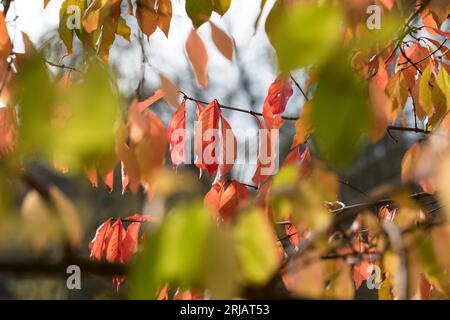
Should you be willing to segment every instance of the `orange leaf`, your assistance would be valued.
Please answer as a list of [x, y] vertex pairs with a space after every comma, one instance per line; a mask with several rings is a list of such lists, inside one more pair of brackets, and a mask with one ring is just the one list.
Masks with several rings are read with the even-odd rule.
[[153, 34], [157, 27], [161, 29], [168, 38], [169, 31], [170, 27], [170, 23], [172, 16], [172, 6], [170, 0], [137, 0], [136, 5], [136, 18], [138, 22], [140, 28], [144, 34], [148, 37]]
[[167, 102], [172, 106], [179, 110], [180, 106], [178, 99], [178, 88], [167, 78], [164, 75], [160, 74], [159, 76], [160, 78], [161, 88], [164, 93], [164, 97]]
[[0, 109], [0, 157], [3, 155], [12, 151], [17, 141], [18, 134], [18, 130], [16, 117], [16, 113], [14, 108], [5, 107]]
[[193, 29], [188, 37], [187, 41], [185, 46], [188, 57], [194, 71], [196, 78], [197, 82], [201, 87], [206, 88], [208, 84], [207, 68], [208, 58], [208, 54], [205, 45], [195, 29]]
[[233, 180], [225, 187], [225, 180], [221, 180], [213, 185], [210, 190], [205, 196], [204, 201], [205, 204], [210, 210], [216, 218], [224, 219], [226, 220], [231, 218], [235, 216], [237, 209], [241, 203], [250, 197], [250, 193], [246, 187], [237, 181]]
[[209, 21], [211, 26], [211, 29], [212, 39], [215, 45], [222, 55], [230, 61], [234, 60], [233, 59], [233, 42], [231, 38], [221, 29], [217, 26], [211, 21]]
[[157, 89], [154, 94], [146, 99], [142, 101], [137, 103], [137, 109], [141, 111], [143, 111], [150, 106], [158, 101], [162, 98], [164, 97], [164, 91], [161, 89]]
[[311, 116], [312, 110], [312, 106], [311, 102], [306, 102], [303, 107], [301, 111], [300, 116], [295, 125], [296, 129], [296, 133], [293, 139], [293, 144], [292, 142], [291, 148], [298, 146], [306, 142], [310, 134], [315, 131], [312, 125]]

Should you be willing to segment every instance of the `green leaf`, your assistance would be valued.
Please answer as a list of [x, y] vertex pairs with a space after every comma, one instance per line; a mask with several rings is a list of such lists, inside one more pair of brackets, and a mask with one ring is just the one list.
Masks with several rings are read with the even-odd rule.
[[20, 121], [20, 142], [19, 146], [22, 153], [37, 153], [46, 156], [50, 156], [51, 143], [53, 136], [51, 128], [51, 122], [52, 110], [55, 100], [55, 93], [52, 85], [42, 56], [38, 53], [29, 51], [30, 56], [22, 70], [18, 75], [21, 88], [21, 93], [18, 113]]
[[347, 55], [341, 54], [329, 60], [329, 63], [321, 68], [318, 81], [318, 86], [314, 96], [311, 116], [313, 125], [316, 131], [313, 135], [313, 139], [321, 154], [330, 162], [339, 167], [343, 167], [349, 164], [354, 158], [359, 148], [360, 140], [363, 133], [367, 131], [370, 117], [370, 109], [367, 98], [368, 97], [367, 88], [364, 81], [362, 81], [354, 75], [350, 66], [346, 63], [347, 59]]
[[251, 283], [262, 284], [268, 281], [276, 270], [278, 265], [278, 260], [276, 248], [276, 238], [266, 219], [258, 208], [254, 207], [249, 209], [241, 214], [233, 231], [234, 239], [241, 266], [243, 278]]
[[[119, 99], [111, 80], [112, 80], [107, 68], [101, 61], [93, 60], [82, 80], [73, 84], [61, 93], [61, 102], [56, 107], [56, 113], [64, 115], [60, 125], [56, 125], [53, 129], [54, 134], [52, 138], [55, 154], [57, 159], [75, 169], [80, 169], [104, 156], [114, 152], [115, 138], [115, 131], [120, 119], [119, 106]], [[69, 115], [66, 120], [65, 115]]]
[[177, 206], [169, 212], [164, 220], [160, 229], [155, 233], [147, 238], [143, 251], [133, 271], [132, 278], [132, 298], [139, 299], [155, 298], [157, 287], [165, 283], [173, 283], [183, 288], [187, 288], [202, 285], [204, 281], [204, 271], [203, 267], [208, 246], [208, 241], [213, 228], [212, 220], [201, 202], [195, 202]]
[[219, 15], [223, 16], [229, 8], [231, 3], [231, 0], [213, 0], [214, 5], [213, 10], [219, 14]]
[[196, 29], [205, 22], [209, 20], [211, 15], [214, 8], [213, 4], [213, 0], [186, 0], [186, 11], [193, 24]]
[[275, 5], [266, 23], [266, 30], [270, 40], [277, 53], [279, 65], [282, 72], [287, 72], [293, 69], [306, 66], [310, 64], [320, 64], [327, 60], [334, 52], [339, 43], [339, 38], [342, 20], [341, 12], [337, 7], [329, 6], [296, 5], [288, 8], [279, 0]]

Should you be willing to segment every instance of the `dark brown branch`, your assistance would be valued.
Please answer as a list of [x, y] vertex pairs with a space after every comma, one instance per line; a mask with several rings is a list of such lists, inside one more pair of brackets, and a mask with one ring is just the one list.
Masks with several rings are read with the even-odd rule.
[[427, 134], [431, 134], [432, 132], [428, 130], [417, 128], [406, 127], [394, 126], [388, 126], [388, 130], [402, 131], [406, 131], [418, 133]]
[[76, 265], [80, 268], [82, 273], [85, 272], [96, 275], [109, 276], [126, 273], [126, 265], [114, 264], [76, 257], [67, 258], [68, 257], [56, 262], [50, 262], [43, 260], [13, 261], [0, 261], [0, 273], [14, 275], [19, 276], [17, 275], [50, 276], [58, 276], [65, 277], [67, 276], [66, 271], [67, 267], [71, 265]]
[[307, 95], [303, 89], [302, 89], [300, 85], [292, 75], [293, 74], [289, 74], [296, 87], [297, 87], [303, 96], [306, 101], [307, 101], [308, 103], [309, 99]]
[[414, 62], [408, 57], [404, 51], [401, 46], [399, 48], [402, 55], [407, 61], [408, 62], [418, 71], [420, 75], [422, 75], [422, 71], [420, 70], [419, 66], [414, 63], [416, 62]]
[[81, 70], [78, 69], [74, 67], [63, 64], [58, 64], [54, 62], [50, 61], [46, 59], [44, 59], [44, 62], [51, 66], [63, 69], [72, 70], [70, 71], [80, 72], [81, 74]]
[[[256, 112], [251, 110], [243, 109], [235, 107], [228, 106], [218, 103], [219, 108], [224, 109], [245, 113], [255, 116], [263, 116], [263, 114], [259, 112]], [[204, 101], [191, 97], [188, 96], [184, 94], [184, 98], [191, 101], [197, 102], [203, 104], [209, 104], [209, 102]], [[282, 119], [286, 120], [290, 120], [294, 121], [298, 120], [298, 117], [282, 116]]]

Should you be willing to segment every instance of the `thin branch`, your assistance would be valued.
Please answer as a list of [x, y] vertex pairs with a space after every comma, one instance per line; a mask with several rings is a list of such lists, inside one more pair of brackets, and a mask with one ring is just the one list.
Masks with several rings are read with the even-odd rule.
[[387, 130], [398, 131], [405, 131], [418, 133], [427, 134], [431, 134], [432, 132], [428, 130], [417, 128], [406, 127], [394, 126], [388, 126]]
[[81, 73], [82, 71], [74, 67], [63, 64], [60, 64], [50, 61], [46, 59], [44, 59], [45, 63], [46, 63], [51, 66], [63, 69], [65, 69]]
[[307, 102], [309, 101], [309, 99], [307, 95], [301, 87], [300, 85], [292, 75], [290, 72], [290, 77], [294, 83], [295, 85], [299, 90]]
[[[224, 109], [245, 113], [255, 116], [263, 116], [263, 114], [259, 112], [256, 112], [251, 110], [234, 107], [228, 106], [218, 103], [219, 108]], [[191, 101], [197, 102], [203, 104], [209, 104], [209, 102], [208, 102], [191, 97], [184, 94], [184, 98]], [[294, 121], [298, 120], [298, 117], [282, 116], [282, 119], [286, 120], [290, 120]]]
[[340, 183], [346, 186], [363, 195], [367, 197], [369, 197], [369, 195], [367, 193], [363, 191], [359, 188], [350, 183], [348, 180], [339, 180], [339, 184]]
[[399, 48], [402, 55], [407, 61], [408, 62], [418, 71], [420, 75], [422, 75], [422, 71], [420, 70], [419, 66], [415, 65], [417, 64], [411, 60], [406, 54], [401, 46]]

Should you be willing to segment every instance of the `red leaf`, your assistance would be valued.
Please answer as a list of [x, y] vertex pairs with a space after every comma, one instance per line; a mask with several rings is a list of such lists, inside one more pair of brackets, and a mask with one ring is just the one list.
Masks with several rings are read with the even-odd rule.
[[259, 118], [255, 116], [259, 126], [260, 131], [259, 138], [259, 145], [257, 165], [252, 181], [259, 186], [263, 182], [269, 177], [275, 173], [278, 168], [277, 167], [275, 149], [276, 143], [278, 136], [277, 131], [267, 129], [259, 119]]
[[219, 182], [214, 184], [209, 192], [205, 196], [205, 200], [204, 198], [205, 205], [209, 207], [213, 214], [218, 218], [224, 219], [226, 220], [234, 217], [240, 204], [250, 197], [250, 193], [247, 188], [247, 187], [237, 181], [233, 180], [225, 187], [225, 181], [223, 180]]
[[138, 251], [138, 247], [139, 233], [141, 225], [141, 222], [132, 222], [128, 227], [126, 232], [126, 236], [124, 238], [121, 245], [121, 262], [125, 263], [131, 260], [132, 255]]
[[186, 99], [183, 99], [180, 108], [174, 113], [168, 126], [167, 132], [167, 136], [170, 146], [172, 165], [175, 167], [183, 163], [185, 156], [186, 130]]
[[288, 76], [280, 75], [275, 80], [271, 85], [268, 91], [268, 94], [264, 102], [263, 109], [263, 115], [267, 128], [280, 128], [283, 122], [281, 115], [285, 110], [287, 103], [289, 99], [293, 94], [292, 83]]
[[111, 263], [123, 263], [123, 255], [122, 242], [126, 236], [126, 232], [123, 226], [121, 219], [119, 217], [113, 224], [110, 228], [105, 240], [106, 246], [106, 260]]
[[109, 219], [101, 225], [96, 231], [96, 233], [93, 239], [89, 244], [89, 248], [91, 251], [90, 257], [93, 259], [97, 260], [101, 260], [104, 251], [106, 250], [105, 243], [106, 236], [109, 232], [111, 219]]
[[220, 161], [219, 168], [219, 178], [224, 176], [231, 171], [235, 162], [237, 155], [237, 144], [236, 139], [230, 126], [228, 122], [221, 115], [221, 136], [222, 134], [221, 147]]
[[216, 151], [219, 142], [218, 140], [217, 133], [221, 111], [216, 100], [215, 100], [202, 110], [200, 112], [194, 133], [194, 141], [195, 165], [201, 170], [207, 170], [210, 177], [218, 170], [218, 155]]

